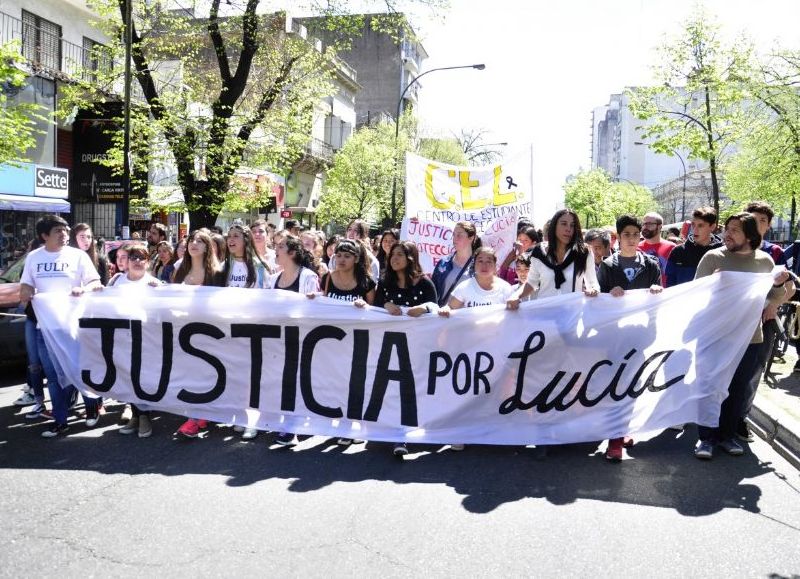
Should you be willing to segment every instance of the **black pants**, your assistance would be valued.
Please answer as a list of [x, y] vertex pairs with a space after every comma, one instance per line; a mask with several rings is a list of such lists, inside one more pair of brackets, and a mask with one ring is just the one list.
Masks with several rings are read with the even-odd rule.
[[728, 396], [723, 402], [721, 406], [718, 428], [698, 426], [700, 441], [720, 441], [729, 439], [734, 437], [739, 422], [746, 416], [750, 409], [764, 368], [762, 352], [762, 343], [749, 345], [736, 369], [728, 389]]

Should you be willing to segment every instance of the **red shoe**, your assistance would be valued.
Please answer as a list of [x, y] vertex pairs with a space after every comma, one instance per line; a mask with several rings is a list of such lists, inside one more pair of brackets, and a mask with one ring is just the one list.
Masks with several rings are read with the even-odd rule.
[[189, 419], [178, 429], [178, 433], [185, 437], [190, 438], [195, 438], [199, 435], [200, 429], [198, 422], [194, 419]]
[[199, 429], [204, 430], [208, 428], [208, 420], [198, 419], [196, 421]]
[[613, 462], [620, 462], [623, 457], [623, 438], [617, 438], [609, 440], [607, 449], [605, 455], [607, 459]]
[[634, 446], [635, 440], [628, 436], [624, 436], [626, 437], [623, 437], [623, 447], [626, 448], [630, 448]]

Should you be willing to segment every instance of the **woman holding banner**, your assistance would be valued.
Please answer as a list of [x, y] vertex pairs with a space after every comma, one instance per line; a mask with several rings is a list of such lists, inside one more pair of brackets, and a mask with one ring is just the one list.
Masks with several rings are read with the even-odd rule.
[[[406, 314], [412, 317], [418, 317], [436, 307], [437, 301], [436, 289], [431, 281], [424, 275], [419, 262], [418, 250], [416, 244], [410, 241], [395, 241], [387, 253], [388, 265], [377, 288], [374, 306], [385, 308], [391, 315], [401, 315]], [[393, 455], [401, 457], [407, 454], [408, 450], [405, 443], [395, 443], [393, 451]]]
[[537, 291], [537, 299], [575, 292], [582, 292], [589, 297], [598, 296], [600, 287], [597, 279], [592, 251], [584, 242], [578, 215], [571, 209], [558, 210], [549, 223], [547, 233], [548, 244], [546, 254], [539, 244], [531, 252], [531, 263], [527, 281], [521, 292], [517, 292], [507, 303], [508, 309], [518, 309], [520, 301]]
[[[512, 294], [514, 289], [507, 282], [496, 275], [497, 267], [497, 259], [493, 249], [486, 247], [481, 247], [474, 254], [474, 277], [461, 282], [452, 292], [448, 305], [439, 309], [439, 315], [443, 317], [449, 317], [452, 310], [470, 307], [505, 304]], [[464, 444], [450, 444], [451, 450], [460, 451], [464, 449]]]
[[[267, 284], [267, 288], [294, 292], [304, 294], [313, 294], [319, 291], [319, 278], [315, 270], [315, 260], [311, 253], [303, 247], [301, 240], [295, 236], [287, 234], [276, 247], [276, 262], [282, 271], [269, 277]], [[296, 443], [295, 434], [286, 432], [279, 432], [275, 441], [278, 445], [291, 446]]]
[[226, 242], [227, 248], [227, 256], [223, 268], [223, 275], [226, 287], [266, 288], [268, 272], [265, 264], [258, 258], [250, 228], [244, 225], [234, 224], [229, 229]]
[[[134, 243], [128, 243], [122, 246], [128, 257], [128, 268], [126, 272], [117, 273], [109, 280], [108, 287], [117, 287], [127, 285], [131, 285], [142, 288], [159, 286], [165, 283], [154, 276], [148, 271], [150, 267], [148, 250], [145, 245]], [[125, 435], [136, 433], [139, 438], [146, 438], [152, 435], [151, 412], [140, 409], [135, 404], [131, 404], [131, 416], [123, 427], [118, 432]]]
[[[344, 239], [337, 244], [334, 256], [335, 262], [334, 269], [321, 280], [321, 295], [334, 299], [351, 303], [357, 307], [363, 307], [368, 304], [372, 305], [375, 298], [375, 284], [369, 272], [370, 262], [366, 246], [359, 241]], [[341, 436], [337, 441], [338, 445], [349, 446], [355, 440]], [[313, 299], [317, 293], [307, 293], [307, 297]]]
[[[227, 257], [224, 264], [222, 273], [226, 287], [256, 288], [261, 289], [267, 287], [268, 270], [265, 264], [258, 257], [254, 246], [252, 233], [249, 227], [239, 224], [234, 224], [229, 228], [226, 242], [227, 246]], [[257, 428], [237, 426], [233, 430], [242, 433], [242, 439], [250, 440], [256, 437], [258, 433]]]
[[449, 256], [444, 258], [438, 262], [433, 272], [432, 279], [437, 293], [439, 307], [448, 304], [451, 293], [461, 282], [472, 277], [474, 273], [473, 262], [473, 255], [481, 246], [481, 241], [477, 234], [477, 228], [471, 222], [461, 221], [454, 226], [452, 238], [455, 252]]
[[[193, 232], [189, 238], [186, 255], [181, 265], [175, 273], [174, 283], [188, 285], [225, 287], [225, 278], [219, 267], [219, 264], [215, 256], [214, 242], [209, 234], [200, 230]], [[208, 421], [203, 419], [196, 419], [190, 418], [179, 428], [178, 433], [187, 438], [196, 438], [202, 430], [208, 428]]]

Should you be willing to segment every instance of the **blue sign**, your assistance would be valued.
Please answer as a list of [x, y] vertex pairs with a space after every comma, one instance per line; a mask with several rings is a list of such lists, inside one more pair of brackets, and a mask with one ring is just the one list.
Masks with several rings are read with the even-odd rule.
[[0, 194], [18, 195], [25, 196], [34, 196], [34, 192], [35, 172], [34, 165], [25, 163], [17, 167], [9, 165], [0, 165]]

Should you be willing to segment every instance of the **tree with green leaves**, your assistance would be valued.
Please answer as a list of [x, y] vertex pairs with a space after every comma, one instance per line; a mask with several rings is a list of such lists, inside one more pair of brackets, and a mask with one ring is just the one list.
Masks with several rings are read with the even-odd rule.
[[642, 139], [656, 152], [670, 154], [676, 150], [686, 150], [689, 159], [701, 159], [708, 163], [710, 173], [714, 207], [719, 213], [720, 185], [720, 168], [732, 145], [738, 141], [748, 125], [749, 117], [753, 112], [746, 104], [746, 83], [752, 63], [752, 50], [749, 44], [741, 39], [735, 46], [724, 46], [719, 38], [719, 28], [702, 10], [698, 11], [684, 23], [682, 33], [658, 48], [659, 62], [654, 68], [657, 80], [656, 86], [635, 88], [628, 91], [629, 107], [633, 115], [645, 123], [639, 127]]
[[27, 152], [36, 145], [36, 119], [43, 119], [41, 107], [35, 104], [15, 102], [14, 95], [25, 86], [28, 75], [22, 68], [25, 61], [21, 54], [19, 41], [13, 41], [0, 46], [0, 165], [8, 164], [15, 166], [28, 161]]
[[456, 139], [429, 138], [422, 138], [419, 143], [418, 154], [423, 157], [440, 162], [458, 166], [463, 166], [467, 164], [467, 159], [459, 143]]
[[[133, 142], [140, 145], [134, 162], [174, 166], [193, 227], [212, 225], [225, 202], [235, 170], [241, 166], [264, 168], [283, 175], [303, 155], [310, 138], [312, 122], [322, 98], [334, 92], [333, 77], [339, 65], [336, 53], [350, 35], [360, 32], [364, 16], [347, 14], [341, 3], [313, 3], [312, 9], [322, 17], [315, 24], [341, 32], [341, 41], [322, 50], [297, 22], [289, 20], [284, 12], [265, 14], [261, 0], [222, 4], [221, 0], [209, 0], [204, 15], [168, 8], [169, 2], [137, 1], [131, 30], [133, 75], [141, 96], [132, 109]], [[64, 88], [60, 109], [65, 117], [77, 108], [89, 108], [120, 91], [120, 69], [94, 66], [89, 79]], [[97, 24], [111, 40], [106, 48], [117, 62], [123, 59], [125, 0], [89, 0], [90, 7], [99, 15]], [[373, 27], [408, 27], [405, 18], [393, 11], [389, 2], [390, 14], [370, 21]], [[110, 160], [118, 169], [123, 164], [120, 146]], [[437, 0], [416, 0], [434, 5]]]
[[797, 213], [797, 198], [800, 193], [800, 93], [796, 90], [800, 80], [800, 51], [779, 50], [761, 59], [750, 80], [751, 101], [761, 106], [761, 116], [741, 142], [739, 151], [726, 166], [726, 193], [739, 207], [755, 199], [765, 200], [774, 208], [777, 214], [790, 214], [790, 222], [794, 225]]
[[651, 191], [646, 187], [632, 183], [612, 181], [608, 173], [601, 169], [579, 172], [564, 185], [565, 197], [565, 205], [575, 211], [581, 219], [583, 228], [613, 225], [618, 217], [623, 214], [642, 215], [657, 208], [657, 204]]
[[398, 190], [402, 191], [404, 163], [396, 164], [395, 160], [403, 158], [412, 141], [409, 134], [407, 123], [401, 121], [401, 130], [395, 143], [395, 123], [383, 122], [376, 125], [366, 125], [356, 131], [336, 154], [331, 168], [328, 172], [318, 210], [319, 216], [324, 220], [337, 223], [346, 223], [355, 218], [361, 218], [374, 222], [386, 220], [390, 214], [393, 177], [397, 176]]

